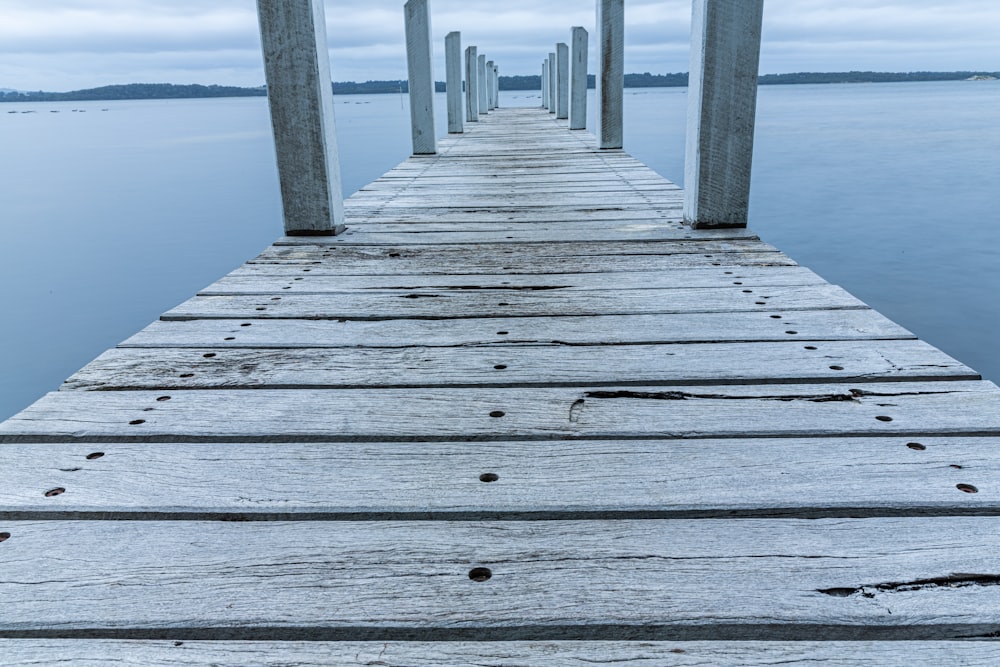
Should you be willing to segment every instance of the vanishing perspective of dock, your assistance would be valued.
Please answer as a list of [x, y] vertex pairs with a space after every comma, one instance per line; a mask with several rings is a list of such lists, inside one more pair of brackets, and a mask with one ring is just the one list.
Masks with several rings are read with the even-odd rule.
[[993, 665], [1000, 659], [1000, 483], [1000, 389], [742, 228], [697, 230], [683, 221], [684, 192], [621, 150], [608, 150], [544, 109], [493, 109], [436, 145], [436, 154], [414, 156], [345, 201], [347, 231], [334, 236], [288, 236], [79, 371], [62, 387], [0, 426], [0, 661], [9, 664], [133, 662], [139, 664], [555, 665], [610, 662], [633, 665], [828, 663]]

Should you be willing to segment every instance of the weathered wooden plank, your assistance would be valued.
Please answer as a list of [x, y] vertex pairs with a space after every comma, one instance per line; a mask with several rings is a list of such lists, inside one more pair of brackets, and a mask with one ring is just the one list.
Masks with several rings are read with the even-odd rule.
[[741, 642], [644, 641], [448, 642], [256, 642], [25, 639], [0, 641], [7, 664], [13, 667], [43, 664], [107, 664], [144, 666], [213, 665], [220, 667], [242, 667], [246, 665], [311, 667], [339, 665], [378, 665], [386, 667], [435, 667], [464, 664], [560, 666], [570, 664], [614, 664], [629, 667], [651, 667], [705, 665], [771, 666], [777, 663], [811, 665], [877, 664], [881, 667], [913, 667], [917, 658], [926, 664], [953, 664], [971, 667], [992, 667], [1000, 662], [1000, 645], [990, 641], [831, 642], [827, 641]]
[[670, 253], [666, 244], [657, 244], [663, 254], [599, 255], [599, 244], [594, 244], [593, 254], [569, 255], [523, 255], [520, 251], [532, 249], [523, 243], [508, 250], [464, 256], [452, 251], [453, 246], [399, 246], [394, 248], [381, 246], [355, 246], [325, 247], [273, 246], [254, 259], [233, 271], [230, 275], [249, 275], [268, 274], [276, 271], [296, 271], [305, 279], [311, 274], [350, 275], [382, 275], [386, 274], [435, 275], [470, 274], [541, 275], [565, 273], [653, 272], [692, 268], [718, 267], [724, 270], [734, 270], [750, 267], [796, 266], [795, 262], [784, 254], [772, 251], [752, 252]]
[[372, 291], [358, 294], [289, 294], [279, 297], [234, 295], [226, 296], [196, 296], [166, 312], [162, 319], [243, 318], [370, 319], [419, 318], [506, 317], [561, 315], [568, 316], [703, 312], [769, 312], [774, 310], [839, 309], [864, 308], [864, 304], [836, 285], [816, 286], [775, 286], [747, 294], [740, 286], [727, 288], [652, 289], [642, 290], [585, 290], [560, 292], [558, 296], [536, 291], [513, 291], [501, 294], [480, 290], [439, 291], [417, 290], [405, 293]]
[[[410, 223], [396, 223], [401, 226], [396, 229], [379, 229], [365, 223], [350, 225], [343, 235], [343, 244], [377, 244], [394, 246], [403, 244], [420, 245], [501, 243], [556, 243], [567, 240], [569, 232], [565, 229], [542, 229], [526, 224], [504, 230], [490, 229], [464, 229], [465, 224], [443, 223], [454, 225], [453, 229], [426, 230], [419, 228], [421, 224], [441, 225], [436, 214], [424, 218], [408, 215], [407, 219], [414, 221]], [[621, 220], [615, 220], [615, 224], [582, 226], [571, 235], [578, 241], [603, 242], [626, 242], [633, 241], [668, 242], [692, 238], [691, 232], [678, 223], [670, 225], [660, 221], [651, 221], [647, 218], [640, 218], [629, 224], [621, 224]], [[757, 239], [753, 233], [747, 234], [745, 229], [730, 233], [720, 230], [716, 239], [733, 238]], [[303, 237], [285, 237], [275, 243], [280, 244], [295, 244], [295, 240]], [[407, 230], [403, 225], [413, 225]], [[403, 219], [390, 216], [389, 219]]]
[[892, 381], [979, 380], [979, 374], [921, 340], [824, 342], [822, 351], [806, 349], [800, 342], [764, 343], [597, 346], [521, 346], [450, 348], [439, 347], [254, 350], [212, 348], [109, 349], [66, 381], [63, 390], [251, 388], [318, 388], [507, 386], [643, 385], [674, 386], [696, 384]]
[[[607, 344], [784, 341], [790, 339], [785, 330], [795, 330], [800, 344], [824, 349], [817, 340], [868, 340], [914, 338], [913, 334], [873, 310], [805, 311], [779, 311], [766, 313], [700, 313], [587, 317], [470, 318], [452, 320], [254, 320], [249, 328], [237, 320], [156, 321], [122, 343], [119, 347], [189, 347], [278, 348], [456, 346], [542, 344], [567, 345], [600, 345]], [[771, 318], [772, 314], [782, 315], [781, 321]]]
[[337, 264], [331, 264], [310, 271], [307, 279], [302, 281], [288, 280], [303, 275], [300, 266], [260, 265], [254, 273], [244, 272], [227, 276], [200, 291], [200, 295], [254, 294], [307, 293], [353, 292], [359, 290], [408, 290], [425, 289], [448, 290], [474, 290], [478, 289], [543, 291], [556, 290], [663, 289], [734, 286], [750, 289], [775, 286], [820, 285], [826, 282], [805, 267], [742, 267], [736, 271], [726, 268], [667, 270], [656, 272], [623, 272], [508, 275], [502, 274], [402, 275], [340, 276], [336, 274]]
[[[432, 262], [448, 262], [451, 272], [464, 272], [464, 266], [455, 266], [456, 261], [473, 264], [489, 258], [508, 260], [528, 259], [539, 264], [565, 258], [628, 256], [633, 259], [645, 255], [673, 256], [691, 254], [700, 255], [709, 260], [702, 265], [721, 263], [741, 253], [767, 253], [780, 254], [775, 247], [757, 240], [745, 239], [705, 240], [685, 239], [660, 242], [638, 241], [618, 241], [599, 243], [568, 241], [564, 242], [512, 244], [502, 243], [483, 243], [477, 248], [470, 248], [468, 244], [450, 244], [390, 247], [379, 245], [338, 242], [325, 243], [318, 239], [306, 244], [293, 243], [292, 237], [284, 237], [264, 251], [251, 262], [305, 259], [318, 262], [324, 254], [331, 256], [335, 254], [338, 263], [353, 258], [397, 260], [401, 258], [423, 257]], [[705, 232], [694, 232], [699, 235]]]
[[1000, 390], [990, 382], [949, 382], [780, 385], [727, 385], [665, 389], [656, 387], [544, 388], [223, 390], [52, 392], [0, 426], [0, 442], [119, 441], [167, 442], [192, 440], [280, 442], [309, 441], [340, 442], [380, 439], [395, 441], [550, 439], [654, 439], [892, 435], [903, 436], [1000, 435]]
[[190, 639], [619, 639], [944, 639], [977, 637], [1000, 631], [1000, 580], [995, 555], [1000, 546], [1000, 517], [949, 517], [943, 518], [586, 521], [388, 522], [155, 522], [86, 521], [4, 522], [10, 537], [0, 547], [1, 634], [9, 637], [37, 631], [95, 637], [186, 635]]
[[[1000, 514], [1000, 438], [931, 438], [868, 437], [862, 438], [508, 442], [470, 444], [466, 442], [390, 443], [173, 443], [158, 448], [141, 443], [67, 444], [6, 444], [0, 450], [4, 481], [0, 491], [0, 521], [70, 518], [98, 515], [107, 519], [217, 518], [234, 514], [260, 520], [281, 517], [359, 519], [398, 518], [511, 518], [550, 519], [615, 518], [848, 517], [986, 514]], [[960, 483], [977, 487], [977, 494], [959, 491]], [[45, 496], [57, 487], [63, 494]]]

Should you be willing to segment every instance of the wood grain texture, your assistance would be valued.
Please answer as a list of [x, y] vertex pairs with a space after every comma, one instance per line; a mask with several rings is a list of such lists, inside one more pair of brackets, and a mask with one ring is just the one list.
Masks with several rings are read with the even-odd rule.
[[[1000, 630], [1000, 572], [994, 555], [1000, 547], [1000, 518], [996, 517], [801, 519], [489, 522], [189, 522], [81, 521], [3, 522], [11, 536], [0, 548], [0, 637], [57, 627], [59, 633], [87, 636], [168, 629], [167, 636], [207, 630], [217, 639], [724, 639], [944, 639], [980, 636]], [[474, 567], [492, 570], [488, 582], [469, 579]]]
[[896, 341], [825, 342], [821, 350], [808, 350], [798, 342], [737, 344], [633, 345], [621, 346], [540, 346], [449, 348], [438, 347], [256, 350], [252, 349], [110, 349], [67, 380], [62, 388], [80, 390], [225, 388], [312, 388], [516, 386], [643, 385], [671, 386], [742, 383], [837, 382], [956, 380], [979, 380], [979, 374], [922, 341]]
[[859, 388], [843, 384], [789, 385], [728, 385], [667, 389], [655, 387], [600, 388], [377, 389], [221, 390], [53, 392], [0, 425], [0, 442], [116, 441], [161, 442], [193, 440], [278, 442], [390, 440], [394, 441], [552, 439], [657, 439], [731, 437], [794, 437], [868, 435], [1000, 435], [1000, 390], [990, 382], [949, 382], [941, 383], [865, 383]]
[[484, 291], [456, 291], [416, 290], [405, 293], [370, 292], [347, 294], [287, 294], [276, 299], [266, 296], [197, 296], [164, 313], [163, 319], [251, 318], [360, 319], [495, 317], [513, 317], [554, 315], [563, 316], [732, 312], [769, 312], [775, 309], [795, 311], [816, 309], [833, 310], [867, 308], [864, 304], [842, 289], [832, 285], [815, 286], [773, 286], [760, 293], [748, 293], [738, 286], [724, 288], [565, 291], [555, 296], [535, 291], [516, 291], [500, 294]]
[[[823, 438], [615, 441], [535, 441], [390, 443], [171, 443], [162, 447], [138, 443], [6, 444], [0, 450], [4, 483], [0, 490], [0, 520], [89, 517], [130, 519], [242, 517], [249, 520], [274, 518], [405, 519], [507, 518], [542, 519], [621, 518], [844, 517], [988, 514], [1000, 514], [1000, 442], [999, 438], [874, 437]], [[958, 484], [975, 485], [978, 493], [962, 493]], [[67, 489], [61, 496], [45, 497], [45, 493], [54, 488]]]
[[201, 296], [217, 296], [233, 294], [260, 294], [353, 292], [363, 290], [473, 290], [477, 289], [545, 291], [551, 290], [664, 289], [699, 287], [739, 286], [743, 289], [777, 286], [822, 285], [825, 281], [811, 271], [802, 267], [767, 266], [763, 267], [740, 267], [737, 271], [730, 267], [694, 268], [648, 272], [559, 273], [543, 274], [487, 274], [413, 275], [381, 274], [364, 276], [336, 275], [337, 264], [329, 264], [304, 275], [300, 266], [260, 265], [255, 272], [244, 271], [232, 274], [199, 291]]
[[794, 261], [779, 252], [727, 252], [724, 247], [708, 253], [669, 253], [667, 248], [661, 246], [661, 254], [615, 255], [601, 255], [604, 244], [594, 244], [590, 254], [533, 256], [515, 255], [515, 251], [503, 250], [492, 253], [480, 253], [473, 257], [449, 251], [424, 252], [426, 246], [406, 246], [386, 247], [374, 246], [330, 248], [314, 248], [309, 252], [297, 252], [286, 246], [273, 252], [268, 251], [234, 271], [229, 275], [250, 275], [272, 271], [280, 267], [280, 271], [298, 270], [304, 279], [312, 272], [345, 275], [373, 275], [392, 274], [449, 275], [458, 271], [465, 274], [541, 275], [555, 273], [621, 272], [675, 270], [685, 268], [795, 266]]
[[1000, 646], [991, 641], [827, 642], [820, 641], [778, 642], [645, 641], [425, 642], [240, 642], [105, 640], [21, 640], [0, 640], [6, 664], [15, 667], [38, 665], [133, 665], [147, 667], [196, 665], [282, 667], [326, 667], [332, 664], [389, 667], [438, 667], [446, 665], [562, 666], [576, 664], [613, 664], [628, 667], [686, 667], [712, 665], [719, 667], [790, 665], [849, 665], [876, 664], [882, 667], [913, 667], [917, 655], [924, 664], [992, 667], [1000, 662]]
[[[445, 320], [396, 319], [392, 320], [313, 320], [254, 319], [247, 328], [244, 321], [220, 319], [157, 321], [123, 342], [122, 347], [248, 347], [269, 348], [372, 347], [449, 347], [475, 345], [501, 346], [531, 344], [578, 345], [691, 343], [703, 342], [787, 341], [793, 339], [824, 350], [815, 343], [826, 340], [873, 340], [914, 338], [912, 334], [875, 311], [857, 310], [770, 311], [742, 313], [695, 313], [585, 317], [562, 317], [472, 318]], [[785, 331], [798, 331], [793, 337]]]

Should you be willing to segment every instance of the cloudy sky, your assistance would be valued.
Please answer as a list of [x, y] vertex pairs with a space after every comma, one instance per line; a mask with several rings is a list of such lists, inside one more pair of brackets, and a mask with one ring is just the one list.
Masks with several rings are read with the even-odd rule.
[[[247, 86], [262, 85], [263, 76], [254, 0], [0, 0], [0, 88], [66, 90], [129, 82], [212, 83]], [[761, 72], [872, 70], [891, 71], [936, 70], [1000, 70], [1000, 1], [987, 0], [766, 0]], [[535, 74], [555, 41], [567, 41], [570, 25], [594, 26], [593, 0], [505, 0], [498, 2], [459, 0], [430, 0], [437, 55], [437, 79], [443, 80], [443, 36], [451, 30], [462, 30], [463, 45], [476, 44], [508, 74]], [[406, 77], [401, 0], [325, 0], [334, 80], [402, 79]], [[662, 73], [688, 70], [690, 0], [626, 0], [626, 71]]]

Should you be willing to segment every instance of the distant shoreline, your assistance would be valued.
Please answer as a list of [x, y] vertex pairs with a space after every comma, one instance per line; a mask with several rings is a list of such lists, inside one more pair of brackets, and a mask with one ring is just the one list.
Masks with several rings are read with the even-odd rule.
[[[94, 101], [236, 97], [266, 97], [266, 88], [192, 84], [188, 85], [132, 83], [65, 92], [27, 91], [0, 92], [0, 102]], [[768, 74], [759, 76], [759, 85], [781, 85], [946, 81], [1000, 79], [1000, 72], [957, 71], [953, 72], [912, 72], [904, 73], [851, 71], [853, 72]], [[334, 95], [408, 93], [408, 82], [401, 80], [349, 82], [332, 82]], [[688, 73], [659, 74], [625, 74], [625, 88], [687, 87]], [[540, 75], [526, 76], [500, 76], [501, 91], [529, 91], [540, 90]], [[436, 82], [436, 92], [445, 92], [445, 83]], [[589, 87], [594, 88], [594, 75], [589, 75]]]

